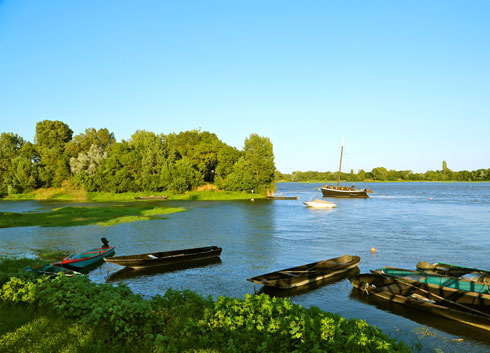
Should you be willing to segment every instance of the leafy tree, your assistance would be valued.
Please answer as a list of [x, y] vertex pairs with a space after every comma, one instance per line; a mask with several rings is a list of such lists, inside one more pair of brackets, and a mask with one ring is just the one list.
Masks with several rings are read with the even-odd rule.
[[184, 157], [173, 164], [167, 162], [161, 170], [161, 184], [163, 188], [175, 193], [182, 193], [195, 187], [201, 183], [202, 177], [199, 172], [194, 169], [189, 158]]
[[24, 139], [16, 134], [12, 133], [1, 133], [0, 138], [0, 194], [8, 193], [9, 180], [11, 180], [11, 176], [10, 174], [12, 171], [11, 166], [14, 159], [20, 155], [20, 151], [25, 143]]
[[382, 167], [379, 167], [372, 169], [371, 173], [372, 173], [374, 180], [387, 180], [388, 174], [388, 172], [386, 168]]
[[93, 128], [89, 128], [85, 130], [85, 132], [77, 135], [73, 137], [73, 139], [66, 144], [65, 151], [69, 157], [77, 157], [79, 153], [88, 152], [91, 147], [95, 145], [101, 148], [105, 151], [108, 146], [116, 142], [115, 139], [114, 134], [108, 131], [108, 129], [104, 128], [97, 130]]
[[269, 138], [263, 137], [256, 134], [251, 134], [245, 141], [243, 155], [233, 167], [233, 172], [230, 173], [225, 184], [225, 188], [229, 190], [253, 190], [256, 192], [266, 192], [273, 191], [274, 187], [274, 178], [275, 168], [273, 150], [272, 144]]
[[60, 121], [56, 121], [44, 120], [36, 124], [35, 145], [41, 159], [40, 164], [44, 171], [40, 175], [41, 180], [45, 186], [60, 186], [62, 181], [69, 178], [70, 174], [69, 169], [69, 157], [64, 155], [65, 146], [72, 138], [73, 132], [68, 125]]
[[166, 145], [169, 160], [174, 162], [186, 156], [191, 161], [192, 165], [202, 176], [204, 182], [214, 182], [218, 165], [218, 157], [219, 151], [223, 144], [215, 134], [206, 131], [202, 132], [199, 130], [192, 130], [174, 134], [170, 134], [166, 136]]
[[152, 132], [141, 130], [139, 130], [134, 133], [129, 141], [129, 144], [137, 158], [136, 163], [136, 183], [142, 191], [158, 191], [161, 189], [160, 184], [160, 176], [159, 174], [166, 160], [167, 153], [164, 142], [164, 135], [158, 135]]

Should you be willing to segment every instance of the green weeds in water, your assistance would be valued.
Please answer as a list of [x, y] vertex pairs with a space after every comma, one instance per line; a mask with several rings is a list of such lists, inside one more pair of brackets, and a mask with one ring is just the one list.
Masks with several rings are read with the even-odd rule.
[[144, 206], [121, 206], [110, 207], [66, 207], [54, 209], [49, 212], [36, 212], [24, 213], [0, 212], [0, 228], [37, 226], [44, 227], [62, 227], [92, 225], [107, 226], [141, 220], [157, 219], [167, 214], [185, 211], [183, 208], [176, 208]]

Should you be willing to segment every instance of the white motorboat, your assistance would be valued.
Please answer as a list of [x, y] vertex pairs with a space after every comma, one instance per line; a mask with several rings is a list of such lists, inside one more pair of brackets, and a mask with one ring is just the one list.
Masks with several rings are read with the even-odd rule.
[[307, 207], [314, 208], [336, 208], [337, 206], [335, 203], [318, 199], [314, 199], [316, 200], [308, 201], [304, 202], [304, 203]]

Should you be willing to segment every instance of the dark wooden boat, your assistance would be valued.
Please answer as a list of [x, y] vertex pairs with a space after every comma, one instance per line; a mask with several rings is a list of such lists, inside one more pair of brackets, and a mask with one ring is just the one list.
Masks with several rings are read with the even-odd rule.
[[348, 198], [369, 198], [368, 193], [371, 190], [365, 189], [356, 189], [355, 186], [348, 187], [346, 186], [341, 186], [339, 181], [339, 185], [325, 185], [320, 188], [324, 197]]
[[296, 196], [267, 196], [267, 199], [276, 200], [297, 200], [298, 198], [297, 194]]
[[486, 277], [490, 285], [490, 271], [460, 266], [437, 262], [432, 264], [424, 261], [420, 261], [416, 266], [418, 271], [423, 271], [427, 273], [432, 273], [450, 276], [456, 277], [460, 277], [464, 276], [469, 275], [476, 277], [483, 277], [478, 282], [484, 282]]
[[455, 302], [466, 305], [482, 309], [490, 308], [490, 285], [472, 280], [461, 278], [428, 273], [420, 271], [415, 271], [391, 267], [384, 267], [372, 272], [396, 279], [411, 284]]
[[140, 197], [135, 197], [135, 200], [165, 200], [169, 197], [167, 196], [156, 196], [150, 195], [152, 196]]
[[155, 252], [143, 254], [122, 256], [117, 256], [109, 258], [105, 258], [104, 261], [131, 268], [138, 269], [159, 266], [165, 266], [213, 258], [219, 257], [222, 251], [222, 248], [215, 246], [187, 249], [162, 252]]
[[359, 267], [355, 267], [346, 271], [314, 282], [308, 283], [302, 286], [288, 289], [283, 289], [274, 287], [266, 286], [262, 286], [259, 290], [254, 293], [258, 295], [264, 293], [271, 297], [279, 297], [283, 298], [285, 297], [290, 298], [294, 296], [300, 295], [308, 292], [313, 291], [322, 287], [326, 287], [347, 278], [349, 278], [360, 273]]
[[337, 185], [325, 185], [321, 187], [321, 192], [322, 190], [323, 197], [350, 198], [369, 198], [368, 193], [372, 193], [372, 191], [366, 188], [362, 189], [358, 189], [354, 186], [349, 187], [349, 186], [340, 186], [341, 180], [341, 172], [343, 149], [344, 145], [344, 141], [342, 140], [341, 152], [339, 169]]
[[79, 271], [84, 271], [102, 262], [102, 260], [109, 256], [112, 256], [115, 252], [115, 247], [110, 247], [106, 238], [102, 238], [103, 246], [101, 247], [91, 249], [79, 254], [71, 255], [65, 258], [61, 261], [53, 264], [53, 265], [67, 268], [72, 269]]
[[359, 289], [364, 295], [371, 295], [393, 302], [398, 303], [420, 310], [445, 317], [465, 324], [485, 330], [490, 331], [490, 314], [487, 312], [480, 311], [452, 301], [408, 283], [403, 282], [391, 277], [387, 277], [377, 274], [363, 274], [352, 277], [350, 280], [354, 288]]
[[295, 288], [346, 272], [358, 265], [361, 257], [348, 255], [345, 255], [340, 257], [329, 259], [308, 264], [286, 269], [265, 274], [247, 279], [248, 281], [270, 287], [285, 289]]

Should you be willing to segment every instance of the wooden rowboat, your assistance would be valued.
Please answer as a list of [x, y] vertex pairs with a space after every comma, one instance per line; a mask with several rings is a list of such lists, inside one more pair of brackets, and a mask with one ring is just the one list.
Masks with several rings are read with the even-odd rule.
[[414, 271], [392, 267], [384, 267], [371, 272], [398, 279], [424, 289], [430, 292], [441, 296], [452, 301], [462, 304], [480, 308], [490, 308], [490, 286], [484, 283], [479, 282], [456, 277], [446, 276], [435, 274], [431, 274], [420, 271]]
[[486, 312], [473, 309], [452, 301], [408, 283], [403, 282], [396, 279], [377, 274], [362, 274], [352, 277], [350, 280], [354, 288], [359, 289], [364, 295], [371, 295], [393, 302], [398, 303], [420, 310], [444, 317], [475, 327], [485, 330], [490, 331], [490, 314]]
[[56, 266], [65, 267], [79, 271], [84, 271], [91, 268], [101, 262], [105, 257], [112, 256], [115, 252], [115, 247], [110, 247], [106, 238], [102, 238], [103, 246], [101, 247], [91, 249], [79, 254], [67, 256], [62, 261], [52, 264]]
[[[483, 270], [479, 269], [460, 266], [437, 262], [432, 264], [424, 261], [420, 261], [416, 266], [418, 271], [423, 271], [427, 273], [432, 273], [450, 276], [457, 277], [468, 275], [478, 276], [483, 278], [487, 277], [490, 284], [490, 270]], [[485, 280], [481, 280], [478, 282], [482, 282]]]
[[138, 269], [159, 266], [166, 266], [195, 261], [219, 257], [222, 251], [222, 248], [214, 246], [171, 251], [161, 252], [155, 252], [143, 254], [122, 256], [117, 256], [109, 258], [104, 258], [104, 261], [131, 268]]
[[286, 269], [265, 274], [247, 279], [248, 281], [270, 287], [285, 289], [295, 288], [346, 272], [353, 268], [357, 267], [360, 261], [360, 257], [348, 255], [325, 260], [308, 264]]

